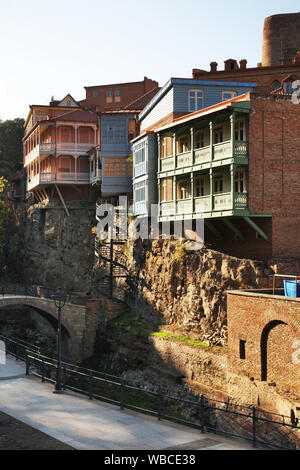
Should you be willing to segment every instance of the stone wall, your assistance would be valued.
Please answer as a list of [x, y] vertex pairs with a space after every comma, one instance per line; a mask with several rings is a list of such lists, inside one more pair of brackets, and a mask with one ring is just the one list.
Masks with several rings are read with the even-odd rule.
[[88, 292], [91, 273], [94, 261], [94, 239], [91, 228], [95, 225], [95, 207], [87, 202], [74, 201], [68, 204], [69, 215], [68, 217], [60, 202], [56, 201], [45, 206], [40, 204], [28, 206], [24, 226], [24, 248], [23, 253], [24, 275], [26, 282], [56, 288], [60, 286], [68, 290], [82, 292]]
[[204, 249], [197, 251], [185, 251], [183, 240], [156, 240], [143, 242], [139, 240], [134, 245], [129, 245], [128, 267], [132, 277], [132, 293], [128, 299], [129, 304], [135, 313], [151, 325], [172, 325], [176, 331], [187, 334], [192, 337], [203, 338], [209, 338], [215, 343], [226, 343], [226, 291], [230, 289], [251, 288], [262, 288], [268, 286], [268, 276], [273, 272], [264, 262], [235, 258], [216, 251]]

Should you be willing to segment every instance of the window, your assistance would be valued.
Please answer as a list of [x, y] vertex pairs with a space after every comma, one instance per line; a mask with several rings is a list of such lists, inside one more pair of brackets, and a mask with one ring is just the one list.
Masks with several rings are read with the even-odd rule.
[[197, 177], [199, 178], [195, 178], [195, 197], [203, 197], [205, 194], [205, 181], [204, 177]]
[[134, 162], [136, 165], [141, 163], [145, 161], [145, 146], [144, 142], [140, 144], [139, 144], [135, 147], [134, 154]]
[[66, 105], [68, 106], [66, 107], [71, 107], [72, 105], [72, 104], [71, 100], [67, 100]]
[[238, 193], [243, 193], [245, 190], [245, 177], [244, 170], [242, 169], [240, 169], [235, 172], [235, 192]]
[[225, 101], [233, 98], [237, 96], [237, 92], [233, 91], [222, 91], [222, 101]]
[[108, 120], [103, 122], [101, 128], [101, 136], [103, 144], [120, 143], [124, 143], [128, 141], [127, 130], [127, 125], [125, 120], [117, 119], [113, 120]]
[[204, 94], [203, 90], [189, 90], [188, 95], [188, 102], [189, 112], [193, 112], [202, 109], [204, 106], [204, 102], [203, 104], [204, 98]]
[[190, 193], [190, 180], [185, 179], [185, 180], [178, 181], [177, 190], [177, 198], [181, 200], [182, 199], [186, 199], [190, 198], [191, 194]]
[[164, 202], [172, 201], [173, 199], [173, 179], [171, 178], [166, 178], [162, 180], [161, 185], [161, 201]]
[[215, 175], [214, 178], [214, 192], [215, 194], [222, 193], [223, 191], [223, 175]]
[[223, 142], [223, 128], [221, 127], [214, 129], [214, 142], [215, 144]]
[[112, 90], [107, 90], [106, 93], [106, 102], [108, 103], [112, 103], [112, 98], [113, 100], [112, 95], [113, 97], [112, 93]]
[[238, 141], [244, 141], [245, 139], [245, 128], [244, 130], [245, 125], [245, 121], [243, 120], [237, 120], [235, 123], [235, 140]]
[[161, 158], [165, 158], [173, 155], [173, 138], [169, 136], [163, 136], [161, 140], [161, 149], [160, 147], [161, 154]]
[[201, 148], [205, 146], [205, 133], [203, 131], [199, 131], [195, 133], [195, 148], [197, 149]]
[[146, 197], [146, 191], [145, 182], [141, 182], [134, 185], [135, 191], [135, 201], [136, 203], [145, 201]]
[[121, 95], [121, 93], [119, 89], [115, 90], [115, 95], [116, 97], [120, 97]]
[[244, 340], [240, 340], [239, 350], [240, 352], [240, 359], [245, 360], [246, 358], [246, 341]]
[[93, 91], [93, 98], [98, 98], [98, 91]]
[[276, 89], [280, 88], [280, 83], [279, 81], [275, 80], [272, 85], [271, 88], [273, 90], [278, 90]]
[[178, 138], [178, 153], [180, 154], [188, 151], [189, 149], [189, 139], [190, 139], [188, 135], [186, 135]]

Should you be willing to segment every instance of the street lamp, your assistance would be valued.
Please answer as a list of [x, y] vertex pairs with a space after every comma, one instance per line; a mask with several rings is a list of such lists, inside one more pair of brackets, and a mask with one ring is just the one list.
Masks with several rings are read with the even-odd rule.
[[54, 393], [63, 393], [62, 387], [61, 374], [61, 313], [67, 299], [67, 295], [60, 287], [51, 297], [54, 301], [56, 307], [58, 311], [58, 316], [57, 339], [57, 361], [56, 378], [55, 389]]

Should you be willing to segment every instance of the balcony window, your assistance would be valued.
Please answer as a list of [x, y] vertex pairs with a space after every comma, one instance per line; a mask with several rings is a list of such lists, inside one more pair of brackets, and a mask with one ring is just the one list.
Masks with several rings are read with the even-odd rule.
[[145, 144], [143, 143], [136, 145], [134, 152], [134, 161], [135, 165], [137, 165], [144, 162], [145, 160]]
[[146, 184], [145, 182], [141, 182], [134, 185], [134, 199], [135, 203], [142, 202], [146, 200]]
[[187, 199], [191, 197], [191, 187], [190, 180], [186, 179], [184, 180], [178, 181], [177, 186], [177, 198], [178, 200]]
[[195, 147], [196, 149], [203, 148], [205, 145], [205, 135], [204, 131], [199, 131], [195, 133]]
[[185, 135], [178, 138], [178, 154], [180, 154], [186, 152], [190, 150], [189, 141], [190, 143], [190, 137], [189, 135]]
[[237, 96], [237, 92], [235, 91], [222, 91], [222, 101], [226, 101], [233, 98]]
[[215, 144], [222, 143], [223, 141], [223, 128], [221, 127], [217, 127], [219, 128], [215, 128], [214, 133], [214, 142]]
[[246, 191], [245, 184], [245, 173], [244, 169], [240, 169], [235, 172], [235, 192], [240, 193], [242, 193]]
[[195, 197], [203, 197], [205, 194], [205, 178], [203, 177], [197, 177], [199, 178], [195, 178], [195, 184], [194, 182], [195, 188]]
[[215, 175], [214, 178], [214, 194], [224, 193], [223, 192], [223, 186], [224, 188], [223, 180], [223, 175]]
[[189, 112], [194, 112], [198, 110], [201, 110], [204, 106], [204, 94], [203, 90], [189, 90], [188, 95], [188, 104]]
[[160, 153], [161, 151], [161, 158], [165, 158], [173, 155], [173, 141], [172, 137], [168, 136], [164, 136], [166, 137], [162, 137], [161, 142]]
[[235, 123], [235, 140], [242, 141], [246, 140], [245, 139], [245, 121], [243, 120], [237, 120]]
[[162, 180], [161, 185], [161, 202], [165, 202], [172, 201], [173, 199], [173, 179], [171, 178], [166, 178]]

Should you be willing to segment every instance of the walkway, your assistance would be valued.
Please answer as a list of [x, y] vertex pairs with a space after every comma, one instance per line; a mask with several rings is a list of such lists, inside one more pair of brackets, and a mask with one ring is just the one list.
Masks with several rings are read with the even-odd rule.
[[168, 449], [185, 450], [248, 450], [253, 448], [242, 442], [224, 438], [211, 434], [202, 434], [198, 431], [179, 425], [163, 421], [127, 410], [122, 411], [111, 405], [98, 401], [90, 401], [83, 396], [68, 392], [61, 395], [53, 394], [53, 385], [42, 383], [35, 377], [20, 377], [20, 370], [25, 371], [23, 365], [8, 357], [6, 365], [0, 367], [0, 378], [17, 375], [13, 378], [0, 380], [0, 410], [76, 449], [84, 450], [164, 450]]

